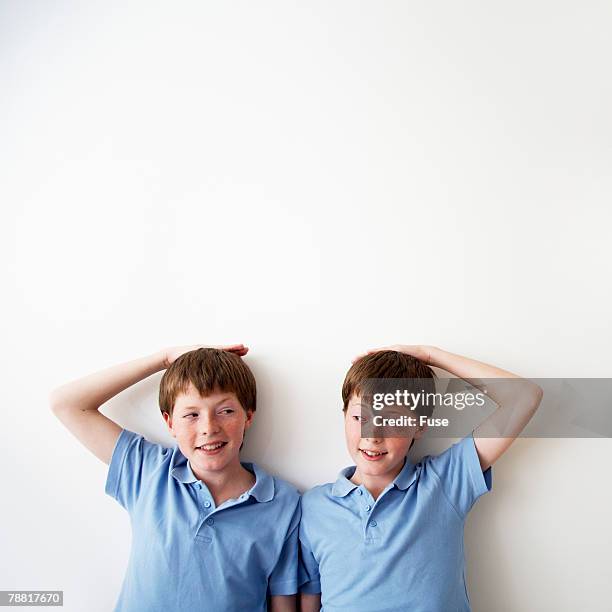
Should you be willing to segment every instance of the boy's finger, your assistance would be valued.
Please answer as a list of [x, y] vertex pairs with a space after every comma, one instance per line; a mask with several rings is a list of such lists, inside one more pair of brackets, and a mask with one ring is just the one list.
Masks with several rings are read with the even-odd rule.
[[232, 352], [240, 356], [243, 356], [247, 354], [249, 349], [247, 348], [249, 347], [239, 347], [241, 348], [231, 349], [230, 348], [230, 352]]

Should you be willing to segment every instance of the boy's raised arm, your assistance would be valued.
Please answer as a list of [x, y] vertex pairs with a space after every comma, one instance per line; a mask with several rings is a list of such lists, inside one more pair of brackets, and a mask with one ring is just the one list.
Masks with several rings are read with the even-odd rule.
[[[387, 347], [371, 350], [367, 353], [383, 350], [393, 350], [409, 354], [431, 366], [440, 368], [465, 380], [476, 387], [481, 388], [483, 379], [515, 379], [520, 385], [507, 385], [497, 384], [487, 385], [488, 396], [500, 407], [473, 431], [473, 438], [483, 472], [494, 463], [509, 447], [525, 427], [539, 406], [543, 393], [541, 387], [530, 381], [496, 367], [431, 346], [413, 345], [394, 345]], [[503, 436], [479, 437], [479, 433], [483, 436], [499, 430], [499, 423], [503, 423]]]
[[[110, 464], [115, 444], [122, 429], [119, 425], [98, 411], [100, 406], [125, 389], [157, 372], [167, 368], [181, 355], [189, 351], [204, 347], [207, 345], [191, 345], [168, 348], [153, 354], [131, 361], [119, 364], [68, 383], [52, 391], [49, 398], [52, 411], [86, 448], [106, 464]], [[249, 349], [242, 344], [215, 347], [244, 356]]]
[[52, 391], [49, 398], [52, 411], [81, 443], [106, 464], [110, 463], [115, 444], [122, 429], [118, 424], [99, 412], [99, 407], [117, 394], [139, 381], [167, 367], [164, 362], [165, 358], [164, 351], [128, 362], [119, 364], [68, 383]]
[[[493, 464], [510, 446], [526, 426], [540, 404], [543, 393], [541, 387], [530, 381], [491, 365], [445, 351], [435, 347], [429, 347], [429, 365], [440, 368], [455, 375], [481, 389], [481, 379], [516, 379], [520, 384], [493, 384], [485, 386], [489, 397], [499, 406], [497, 410], [480, 424], [473, 432], [474, 441], [482, 470], [484, 471]], [[479, 437], [479, 433], [483, 434], [499, 430], [498, 423], [504, 423], [503, 436]]]

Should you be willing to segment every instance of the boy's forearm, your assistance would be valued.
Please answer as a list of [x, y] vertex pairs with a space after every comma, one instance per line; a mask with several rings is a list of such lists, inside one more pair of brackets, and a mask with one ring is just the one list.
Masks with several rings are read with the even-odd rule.
[[68, 383], [57, 388], [50, 394], [50, 402], [54, 407], [68, 408], [73, 407], [82, 410], [97, 410], [100, 406], [119, 393], [136, 383], [165, 368], [165, 358], [163, 352], [158, 352], [147, 356], [113, 366]]
[[526, 404], [537, 406], [539, 402], [534, 399], [541, 397], [541, 389], [534, 383], [508, 371], [467, 357], [451, 353], [435, 347], [429, 347], [429, 365], [440, 368], [473, 384], [477, 387], [481, 388], [479, 381], [483, 379], [516, 379], [517, 384], [510, 383], [506, 384], [500, 383], [487, 385], [487, 393], [491, 400], [501, 406], [510, 403], [516, 407], [518, 398], [524, 398]]
[[429, 347], [429, 365], [443, 369], [461, 378], [496, 378], [519, 377], [509, 372], [488, 364], [463, 356], [451, 353], [436, 347]]

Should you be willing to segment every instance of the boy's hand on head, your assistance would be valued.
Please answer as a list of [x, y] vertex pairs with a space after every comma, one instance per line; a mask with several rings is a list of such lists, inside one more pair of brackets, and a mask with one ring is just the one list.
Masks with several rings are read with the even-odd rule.
[[234, 353], [241, 357], [245, 356], [248, 352], [249, 348], [240, 342], [240, 344], [224, 345], [205, 345], [201, 344], [197, 345], [190, 345], [166, 348], [162, 350], [164, 368], [167, 368], [177, 359], [182, 355], [188, 352], [202, 348], [214, 348]]
[[404, 353], [412, 356], [429, 365], [431, 362], [431, 352], [434, 347], [425, 345], [401, 345], [398, 344], [372, 349], [358, 355], [351, 361], [354, 363], [359, 359], [365, 356], [376, 352], [385, 351], [394, 351]]

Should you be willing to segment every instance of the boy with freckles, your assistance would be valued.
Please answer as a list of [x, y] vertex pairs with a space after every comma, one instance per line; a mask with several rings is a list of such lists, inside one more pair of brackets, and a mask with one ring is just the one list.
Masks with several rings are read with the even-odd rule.
[[[470, 604], [466, 588], [463, 531], [467, 514], [477, 499], [491, 489], [493, 464], [509, 447], [531, 418], [541, 401], [542, 391], [537, 385], [498, 368], [433, 347], [396, 345], [371, 351], [357, 358], [347, 373], [342, 390], [346, 445], [355, 465], [343, 469], [335, 482], [315, 487], [303, 495], [300, 531], [300, 602], [302, 611], [401, 612], [469, 612]], [[510, 384], [487, 386], [489, 397], [500, 407], [470, 434], [438, 456], [428, 456], [415, 465], [406, 456], [413, 443], [423, 436], [426, 426], [409, 427], [403, 437], [383, 437], [380, 430], [365, 427], [365, 421], [372, 415], [367, 399], [371, 379], [413, 379], [426, 380], [435, 378], [431, 365], [479, 386], [483, 379], [512, 379], [520, 384], [521, 392], [517, 394]], [[502, 422], [503, 436], [485, 437]]]
[[[256, 381], [242, 358], [249, 349], [241, 344], [217, 348], [192, 346], [172, 348], [92, 374], [56, 389], [49, 398], [54, 413], [82, 444], [109, 466], [105, 490], [129, 512], [132, 529], [132, 547], [128, 568], [115, 610], [174, 612], [228, 612], [259, 611], [290, 612], [296, 609], [297, 575], [297, 539], [300, 514], [298, 490], [253, 463], [240, 462], [239, 454], [246, 430], [251, 426], [256, 408]], [[142, 436], [122, 428], [99, 411], [99, 407], [122, 390], [165, 368], [159, 391], [160, 414], [178, 445], [171, 448], [151, 443]]]

